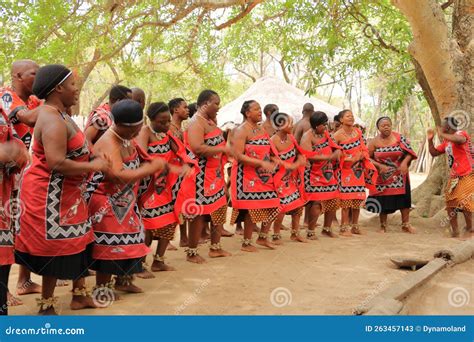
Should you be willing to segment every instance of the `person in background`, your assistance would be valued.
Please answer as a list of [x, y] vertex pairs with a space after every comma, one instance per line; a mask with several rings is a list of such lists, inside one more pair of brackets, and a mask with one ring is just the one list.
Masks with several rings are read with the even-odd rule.
[[411, 208], [411, 192], [409, 174], [409, 166], [411, 161], [418, 157], [411, 147], [408, 140], [399, 133], [392, 131], [392, 122], [390, 118], [385, 116], [379, 118], [376, 122], [376, 126], [379, 131], [378, 135], [370, 141], [368, 147], [371, 160], [378, 170], [378, 175], [375, 191], [371, 191], [370, 195], [367, 199], [365, 206], [368, 211], [380, 214], [380, 232], [384, 233], [387, 229], [387, 221], [388, 215], [400, 210], [402, 218], [401, 226], [403, 231], [412, 234], [416, 232], [409, 222], [409, 216]]
[[461, 233], [458, 226], [457, 216], [457, 212], [461, 211], [466, 221], [465, 233], [466, 237], [471, 238], [474, 236], [472, 221], [472, 214], [474, 211], [474, 182], [472, 146], [471, 138], [467, 132], [458, 128], [459, 124], [458, 120], [454, 117], [445, 117], [443, 121], [442, 127], [438, 128], [438, 135], [442, 143], [435, 147], [433, 142], [434, 132], [432, 129], [428, 130], [427, 135], [430, 154], [434, 157], [438, 156], [444, 153], [447, 154], [447, 160], [450, 173], [445, 192], [446, 208], [452, 231], [452, 237], [459, 237]]
[[113, 118], [111, 112], [112, 107], [121, 100], [128, 99], [132, 99], [132, 90], [122, 85], [117, 85], [112, 87], [109, 93], [109, 101], [101, 105], [92, 111], [89, 115], [86, 124], [84, 128], [84, 132], [89, 143], [92, 145], [98, 140], [113, 123]]

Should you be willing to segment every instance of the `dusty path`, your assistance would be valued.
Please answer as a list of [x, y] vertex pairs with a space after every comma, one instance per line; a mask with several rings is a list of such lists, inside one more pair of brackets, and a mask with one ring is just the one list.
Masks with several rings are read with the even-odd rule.
[[[274, 251], [261, 249], [259, 253], [250, 254], [239, 251], [240, 237], [223, 238], [224, 248], [233, 253], [232, 257], [221, 259], [212, 259], [202, 266], [185, 262], [183, 249], [167, 253], [167, 262], [177, 268], [177, 272], [156, 273], [156, 279], [136, 281], [145, 290], [145, 294], [123, 295], [123, 299], [104, 309], [75, 311], [69, 309], [70, 287], [57, 288], [56, 293], [60, 298], [62, 314], [82, 314], [107, 315], [128, 314], [137, 315], [210, 314], [214, 315], [245, 314], [351, 314], [352, 308], [368, 300], [377, 293], [409, 272], [397, 269], [388, 261], [391, 255], [407, 254], [431, 258], [436, 249], [460, 243], [445, 236], [442, 228], [428, 219], [413, 218], [412, 223], [418, 230], [419, 234], [411, 235], [400, 232], [400, 215], [393, 215], [389, 221], [389, 234], [377, 234], [377, 218], [365, 216], [360, 222], [368, 234], [360, 237], [333, 239], [322, 237], [317, 241], [306, 244], [290, 242], [288, 231], [284, 231], [285, 244]], [[37, 310], [35, 303], [36, 294], [21, 297], [25, 305], [10, 308], [10, 314], [35, 314]], [[453, 285], [466, 286], [465, 271], [452, 278]], [[17, 280], [18, 266], [14, 265], [10, 279], [10, 288], [14, 289]], [[426, 306], [425, 314], [441, 314], [446, 313], [434, 306]], [[94, 279], [88, 277], [87, 282], [91, 287]], [[200, 252], [204, 255], [207, 248], [203, 245]], [[421, 181], [412, 176], [412, 183]], [[408, 313], [419, 313], [414, 308]], [[450, 273], [457, 274], [456, 268]], [[34, 276], [36, 282], [40, 277]], [[428, 297], [422, 299], [429, 302]]]
[[[261, 249], [259, 253], [251, 254], [239, 251], [239, 237], [224, 238], [224, 248], [235, 254], [229, 258], [208, 260], [208, 264], [196, 265], [185, 262], [183, 249], [167, 253], [169, 263], [177, 268], [177, 272], [156, 273], [156, 278], [151, 280], [138, 279], [138, 284], [144, 288], [145, 294], [124, 295], [124, 300], [117, 302], [105, 309], [70, 312], [68, 305], [70, 287], [57, 288], [56, 294], [60, 296], [63, 314], [177, 314], [350, 314], [353, 307], [367, 300], [392, 282], [401, 278], [409, 271], [396, 270], [389, 260], [389, 256], [407, 253], [431, 257], [436, 249], [455, 244], [460, 241], [447, 238], [437, 229], [429, 234], [420, 229], [420, 234], [412, 235], [399, 232], [399, 226], [391, 226], [388, 234], [377, 234], [375, 225], [371, 224], [367, 236], [333, 239], [322, 237], [317, 241], [306, 244], [290, 242], [288, 231], [284, 232], [285, 244], [274, 251]], [[36, 295], [22, 296], [25, 305], [11, 308], [11, 314], [32, 314], [36, 312], [35, 301]], [[12, 289], [16, 282], [18, 269], [14, 265], [10, 282]], [[272, 304], [271, 294], [277, 288], [284, 288], [277, 291]], [[291, 304], [279, 307], [291, 298]], [[88, 284], [93, 285], [93, 279], [88, 277]]]
[[429, 282], [409, 296], [404, 302], [405, 304], [402, 314], [417, 315], [428, 315], [436, 313], [442, 315], [474, 315], [474, 261], [472, 259], [464, 263], [443, 270], [432, 278]]

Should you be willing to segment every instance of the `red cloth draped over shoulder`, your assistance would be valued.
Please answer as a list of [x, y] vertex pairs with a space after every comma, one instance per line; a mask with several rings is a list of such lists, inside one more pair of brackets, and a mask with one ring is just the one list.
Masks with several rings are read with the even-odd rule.
[[[176, 198], [182, 182], [182, 176], [165, 170], [155, 176], [154, 183], [149, 185], [145, 183], [151, 182], [151, 178], [143, 181], [147, 189], [149, 198], [144, 204], [141, 212], [145, 229], [159, 229], [179, 222], [178, 217], [174, 209]], [[162, 158], [170, 164], [177, 166], [181, 166], [185, 164], [193, 165], [197, 167], [197, 163], [192, 159], [187, 156], [185, 148], [181, 141], [168, 132], [160, 141], [155, 141], [148, 144], [147, 153], [153, 158]], [[172, 141], [177, 148], [177, 152], [173, 152]], [[195, 168], [192, 172], [196, 172]]]
[[[234, 159], [231, 172], [231, 193], [232, 207], [236, 209], [249, 209], [280, 208], [280, 200], [276, 190], [273, 174], [270, 172], [264, 171], [258, 168], [240, 163]], [[278, 153], [271, 142], [267, 133], [265, 133], [250, 139], [246, 142], [244, 152], [246, 156], [270, 162], [272, 153], [278, 157]]]
[[[20, 170], [13, 165], [8, 163], [4, 164], [0, 164], [0, 217], [0, 265], [9, 265], [14, 263], [14, 256], [13, 252], [14, 248], [14, 241], [13, 232], [11, 228], [12, 223], [11, 206], [13, 204], [12, 199], [12, 192], [15, 176]], [[0, 144], [14, 141], [19, 144], [21, 144], [20, 140], [14, 137], [12, 129], [7, 116], [2, 112], [0, 112]]]
[[[280, 201], [281, 208], [284, 213], [289, 212], [302, 206], [306, 203], [304, 192], [303, 174], [304, 168], [303, 166], [291, 171], [279, 166], [277, 171], [274, 176], [275, 185]], [[302, 154], [302, 150], [293, 135], [289, 134], [288, 136], [292, 143], [290, 147], [283, 151], [278, 152], [279, 159], [290, 164], [292, 164], [296, 162], [298, 154]]]
[[[188, 152], [188, 157], [193, 159], [193, 163], [195, 163], [196, 172], [182, 180], [180, 188], [178, 191], [175, 206], [175, 211], [178, 216], [181, 214], [190, 217], [198, 215], [208, 215], [227, 204], [225, 187], [224, 166], [227, 160], [226, 154], [220, 153], [209, 156], [197, 156], [188, 143], [187, 131], [184, 135], [185, 146]], [[204, 135], [204, 143], [209, 146], [215, 147], [220, 146], [225, 146], [225, 140], [222, 132], [217, 126], [212, 131]]]
[[[362, 133], [359, 129], [355, 129], [357, 133], [356, 137], [346, 139], [346, 140], [339, 143], [342, 149], [342, 155], [340, 159], [340, 180], [339, 189], [340, 193], [339, 197], [344, 200], [355, 199], [359, 199], [364, 200], [366, 197], [365, 188], [371, 190], [375, 189], [376, 180], [378, 175], [377, 168], [370, 162], [368, 150], [365, 144]], [[363, 155], [363, 159], [356, 162], [355, 163], [347, 160], [347, 159], [360, 153]]]
[[[19, 231], [16, 236], [15, 247], [19, 251], [37, 256], [61, 256], [77, 254], [83, 251], [93, 240], [86, 199], [86, 188], [89, 174], [74, 176], [66, 176], [48, 167], [43, 146], [40, 141], [35, 140], [33, 144], [33, 162], [24, 172], [20, 190], [20, 201], [22, 208], [22, 214], [20, 218]], [[81, 131], [77, 131], [73, 137], [68, 140], [66, 159], [85, 162], [89, 161], [90, 151], [85, 136]]]
[[411, 155], [415, 160], [417, 156], [413, 149], [412, 149], [408, 140], [397, 132], [391, 132], [396, 137], [396, 141], [394, 144], [387, 146], [375, 148], [374, 155], [374, 160], [387, 166], [391, 169], [387, 172], [382, 174], [379, 173], [376, 182], [376, 189], [372, 189], [369, 194], [372, 196], [385, 196], [405, 194], [406, 186], [407, 182], [409, 182], [409, 175], [408, 173], [404, 175], [399, 170], [401, 163], [407, 154]]
[[302, 153], [309, 159], [304, 170], [304, 189], [307, 200], [312, 201], [317, 201], [328, 200], [338, 198], [339, 194], [339, 183], [338, 179], [340, 170], [339, 169], [339, 161], [324, 160], [322, 161], [310, 161], [309, 158], [319, 155], [330, 156], [336, 150], [341, 150], [342, 148], [333, 140], [328, 131], [325, 130], [324, 137], [319, 143], [312, 146], [312, 151], [302, 150]]
[[[145, 244], [145, 233], [140, 212], [141, 207], [149, 197], [149, 192], [144, 189], [139, 189], [144, 185], [139, 181], [126, 184], [106, 179], [103, 173], [97, 172], [92, 175], [87, 189], [90, 195], [89, 204], [95, 240], [93, 251], [93, 258], [101, 260], [119, 260], [137, 258], [144, 256], [149, 253], [149, 249]], [[151, 160], [150, 156], [133, 141], [135, 152], [129, 157], [123, 160], [123, 169], [138, 169], [141, 163]]]

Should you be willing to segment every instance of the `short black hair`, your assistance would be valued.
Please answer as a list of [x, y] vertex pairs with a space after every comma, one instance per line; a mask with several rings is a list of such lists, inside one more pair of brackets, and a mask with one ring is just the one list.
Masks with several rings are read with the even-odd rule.
[[189, 118], [192, 118], [193, 116], [197, 111], [197, 103], [193, 102], [195, 103], [192, 103], [188, 105], [189, 113]]
[[111, 112], [114, 119], [114, 124], [135, 124], [143, 120], [143, 110], [140, 104], [134, 100], [128, 99], [119, 102], [111, 108]]
[[278, 109], [278, 106], [275, 104], [268, 104], [264, 107], [263, 111], [266, 116], [270, 115]]
[[240, 112], [245, 118], [246, 116], [246, 114], [249, 109], [251, 104], [257, 101], [253, 100], [246, 100], [248, 101], [244, 101], [244, 103], [242, 105]]
[[154, 120], [158, 114], [169, 111], [169, 108], [167, 104], [163, 102], [155, 102], [150, 104], [147, 111], [147, 115], [150, 120]]
[[316, 111], [311, 115], [310, 120], [310, 124], [313, 129], [322, 124], [324, 124], [328, 122], [328, 117], [325, 112], [320, 111]]
[[388, 120], [391, 124], [392, 122], [392, 121], [390, 117], [386, 116], [381, 116], [383, 117], [379, 117], [376, 121], [376, 128], [378, 128], [381, 121], [386, 120]]
[[338, 120], [340, 123], [345, 113], [350, 112], [352, 112], [352, 110], [348, 109], [343, 109], [343, 110], [339, 112], [337, 116], [338, 116]]
[[116, 85], [111, 88], [111, 89], [109, 93], [109, 101], [110, 103], [114, 103], [121, 100], [128, 99], [128, 93], [132, 93], [131, 89], [122, 85]]
[[209, 89], [205, 89], [207, 90], [203, 90], [199, 95], [197, 101], [197, 106], [201, 106], [208, 101], [215, 95], [218, 96], [217, 92], [214, 91]]
[[183, 98], [173, 98], [168, 102], [168, 106], [171, 114], [173, 114], [174, 110], [179, 107], [181, 103], [185, 101]]

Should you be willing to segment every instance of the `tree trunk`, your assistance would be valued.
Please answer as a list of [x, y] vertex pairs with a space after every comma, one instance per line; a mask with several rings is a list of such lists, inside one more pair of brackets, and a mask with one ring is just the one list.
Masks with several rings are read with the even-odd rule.
[[[474, 47], [472, 41], [474, 6], [474, 0], [454, 0], [453, 23], [451, 31], [445, 19], [445, 15], [439, 3], [435, 0], [422, 0], [418, 1], [406, 0], [392, 0], [393, 4], [400, 10], [407, 19], [413, 32], [413, 41], [409, 47], [409, 52], [412, 57], [417, 77], [431, 110], [434, 120], [438, 126], [442, 118], [449, 115], [454, 115], [464, 123], [462, 128], [473, 134], [474, 112], [473, 84], [474, 56]], [[432, 214], [430, 207], [431, 195], [441, 194], [448, 172], [444, 158], [438, 157], [433, 166], [425, 182], [413, 191], [413, 201], [418, 203], [419, 210], [425, 215]], [[449, 31], [453, 32], [452, 37]]]

